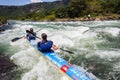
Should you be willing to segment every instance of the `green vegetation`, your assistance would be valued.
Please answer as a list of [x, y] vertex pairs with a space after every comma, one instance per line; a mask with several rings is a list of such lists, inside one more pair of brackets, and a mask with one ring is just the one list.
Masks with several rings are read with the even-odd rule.
[[0, 15], [0, 21], [4, 22], [5, 20], [9, 19], [26, 20], [52, 20], [52, 21], [56, 19], [69, 18], [67, 19], [74, 18], [87, 18], [89, 13], [91, 16], [91, 18], [99, 18], [116, 19], [120, 19], [120, 0], [62, 0], [61, 2], [59, 1], [51, 3], [43, 3], [31, 4], [23, 6], [16, 7], [14, 6], [8, 7], [7, 5], [7, 8], [3, 7], [2, 8], [0, 7], [1, 12]]

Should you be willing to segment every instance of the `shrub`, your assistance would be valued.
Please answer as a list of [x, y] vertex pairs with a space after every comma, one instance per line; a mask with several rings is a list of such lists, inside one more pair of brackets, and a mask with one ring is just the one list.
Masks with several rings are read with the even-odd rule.
[[51, 21], [54, 21], [56, 18], [54, 14], [52, 14], [47, 16], [44, 18]]

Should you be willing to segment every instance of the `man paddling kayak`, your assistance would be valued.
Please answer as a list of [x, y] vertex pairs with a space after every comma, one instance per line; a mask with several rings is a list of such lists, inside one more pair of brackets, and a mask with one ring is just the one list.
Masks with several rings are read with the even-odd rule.
[[[58, 46], [54, 45], [52, 41], [48, 41], [47, 38], [47, 34], [43, 33], [41, 36], [42, 38], [42, 41], [38, 42], [37, 45], [38, 49], [41, 51], [45, 52], [49, 52], [51, 49], [52, 47], [53, 50], [57, 50], [58, 48], [63, 51], [67, 52], [71, 54], [73, 54], [75, 53], [68, 50], [62, 49], [64, 48], [59, 48]], [[31, 35], [34, 36], [36, 38], [41, 39], [41, 38], [40, 38], [37, 36], [35, 36], [37, 35], [32, 32], [28, 30], [26, 30], [26, 34], [27, 33], [33, 34]], [[21, 37], [20, 36], [20, 38], [21, 38]], [[13, 40], [14, 40], [14, 39], [13, 38]], [[34, 39], [33, 38], [33, 40], [34, 40]], [[42, 46], [41, 47], [41, 45], [42, 45]]]
[[[33, 28], [30, 28], [30, 30], [26, 30], [27, 35], [24, 37], [27, 38], [29, 41], [34, 40], [36, 39], [35, 35], [36, 37], [36, 32], [34, 32]], [[31, 35], [31, 33], [32, 33], [32, 34]]]
[[47, 52], [51, 51], [51, 47], [53, 50], [57, 50], [59, 47], [53, 44], [53, 41], [47, 40], [47, 34], [46, 33], [42, 33], [41, 36], [42, 40], [39, 42], [37, 44], [38, 49], [43, 52]]

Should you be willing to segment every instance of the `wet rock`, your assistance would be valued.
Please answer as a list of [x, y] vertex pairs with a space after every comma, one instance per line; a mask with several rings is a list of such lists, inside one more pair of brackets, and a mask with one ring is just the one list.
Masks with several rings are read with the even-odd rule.
[[8, 80], [4, 78], [9, 78], [7, 77], [11, 75], [9, 73], [16, 67], [18, 67], [13, 63], [12, 63], [8, 56], [4, 55], [0, 55], [0, 80]]
[[4, 29], [5, 30], [13, 28], [10, 26], [12, 25], [6, 25], [8, 24], [4, 25], [0, 25], [0, 29]]
[[6, 70], [16, 66], [15, 64], [11, 62], [8, 56], [0, 56], [0, 72], [5, 72]]
[[4, 29], [0, 29], [0, 32], [6, 31]]

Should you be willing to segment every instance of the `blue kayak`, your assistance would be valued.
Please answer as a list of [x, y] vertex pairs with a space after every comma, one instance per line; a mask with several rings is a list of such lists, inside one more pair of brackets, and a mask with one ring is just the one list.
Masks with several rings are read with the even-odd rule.
[[40, 54], [41, 54], [45, 57], [49, 59], [47, 60], [49, 60], [62, 71], [72, 79], [70, 80], [94, 80], [96, 79], [92, 79], [89, 74], [89, 73], [82, 69], [79, 69], [75, 66], [69, 63], [64, 59], [62, 58], [52, 50], [49, 52], [44, 52], [39, 51], [38, 49], [36, 44], [37, 44], [38, 41], [37, 40], [33, 40], [28, 42], [37, 50], [37, 52], [38, 50]]

